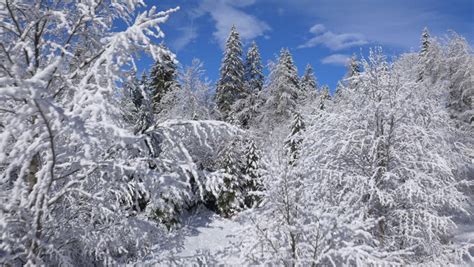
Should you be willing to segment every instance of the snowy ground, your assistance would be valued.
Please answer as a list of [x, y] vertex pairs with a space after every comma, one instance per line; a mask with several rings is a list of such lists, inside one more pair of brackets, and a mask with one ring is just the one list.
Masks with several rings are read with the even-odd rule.
[[243, 230], [243, 225], [234, 220], [223, 218], [206, 209], [201, 209], [185, 217], [182, 223], [183, 227], [173, 232], [169, 238], [157, 246], [155, 251], [161, 255], [154, 254], [146, 261], [151, 262], [157, 261], [164, 263], [180, 265], [185, 264], [213, 265], [214, 262], [209, 262], [208, 255], [215, 255], [219, 259], [219, 263], [223, 263], [226, 265], [238, 265], [238, 254], [231, 251], [236, 249], [238, 240], [237, 238]]

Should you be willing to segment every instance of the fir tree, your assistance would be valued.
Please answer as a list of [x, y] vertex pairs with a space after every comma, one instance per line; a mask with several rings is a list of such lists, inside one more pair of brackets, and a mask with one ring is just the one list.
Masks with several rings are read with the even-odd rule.
[[152, 125], [154, 120], [153, 116], [153, 112], [150, 93], [147, 87], [147, 77], [145, 71], [142, 75], [141, 79], [138, 79], [134, 73], [132, 74], [131, 81], [127, 82], [124, 86], [124, 96], [122, 100], [122, 107], [123, 114], [125, 121], [133, 126], [135, 133], [139, 133], [143, 132], [147, 129]]
[[224, 53], [224, 57], [221, 64], [220, 73], [220, 78], [217, 84], [216, 95], [216, 101], [217, 107], [221, 115], [222, 119], [227, 120], [229, 119], [229, 113], [234, 102], [243, 96], [244, 88], [243, 84], [244, 68], [242, 60], [242, 47], [239, 35], [234, 25], [232, 26], [226, 45]]
[[291, 125], [290, 133], [285, 142], [285, 146], [288, 157], [288, 163], [291, 165], [295, 165], [295, 162], [298, 160], [301, 147], [301, 144], [303, 140], [302, 133], [305, 129], [305, 124], [302, 117], [300, 113], [295, 113], [293, 121]]
[[308, 91], [306, 92], [312, 91], [316, 91], [317, 89], [317, 80], [314, 74], [314, 72], [312, 66], [309, 64], [306, 65], [305, 71], [301, 79], [300, 86], [303, 91]]
[[420, 69], [419, 74], [418, 81], [424, 80], [423, 79], [426, 74], [426, 68], [428, 64], [427, 63], [429, 56], [431, 42], [430, 41], [430, 35], [428, 29], [425, 27], [423, 30], [421, 37], [421, 48], [419, 54]]
[[[155, 113], [160, 113], [163, 109], [162, 104], [162, 100], [164, 96], [172, 90], [176, 90], [179, 86], [177, 79], [177, 67], [176, 62], [171, 53], [163, 53], [159, 59], [155, 62], [151, 69], [150, 74], [148, 85], [148, 90], [150, 90], [150, 94], [152, 95], [153, 107]], [[164, 51], [169, 51], [166, 47], [162, 46], [161, 47]]]
[[262, 190], [262, 187], [260, 179], [260, 152], [256, 146], [254, 141], [250, 141], [249, 145], [247, 147], [245, 155], [245, 160], [246, 160], [244, 169], [244, 173], [247, 177], [245, 188], [245, 199], [244, 199], [246, 207], [252, 207], [256, 205], [260, 201], [260, 197], [257, 193]]
[[246, 55], [245, 68], [245, 73], [244, 77], [250, 92], [257, 91], [261, 91], [263, 87], [263, 79], [264, 81], [263, 70], [260, 54], [257, 45], [253, 41]]
[[420, 56], [422, 57], [427, 55], [429, 50], [430, 44], [430, 35], [428, 30], [426, 26], [423, 30], [421, 40], [421, 45]]
[[242, 190], [243, 182], [241, 179], [242, 174], [241, 170], [240, 161], [239, 157], [236, 152], [237, 148], [236, 146], [236, 142], [234, 141], [224, 150], [222, 158], [223, 180], [223, 184], [219, 195], [217, 199], [217, 208], [219, 213], [226, 217], [232, 216], [235, 212], [239, 211], [242, 205]]
[[317, 84], [317, 80], [314, 74], [313, 67], [309, 64], [307, 64], [305, 71], [300, 81], [300, 87], [302, 91], [301, 93], [301, 97], [299, 98], [300, 102], [307, 102], [305, 103], [311, 102], [316, 98], [318, 85]]
[[269, 87], [269, 97], [266, 103], [267, 116], [278, 116], [282, 119], [288, 119], [295, 110], [296, 108], [296, 102], [299, 96], [301, 96], [299, 86], [299, 79], [296, 66], [294, 65], [292, 57], [288, 49], [281, 49], [280, 56], [278, 62], [272, 69]]

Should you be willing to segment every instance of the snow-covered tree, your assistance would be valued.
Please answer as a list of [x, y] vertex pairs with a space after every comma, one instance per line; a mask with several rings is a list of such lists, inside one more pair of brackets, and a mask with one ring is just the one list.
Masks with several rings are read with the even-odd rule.
[[238, 150], [237, 146], [241, 143], [237, 140], [233, 140], [229, 145], [224, 148], [220, 157], [222, 158], [220, 165], [221, 165], [223, 178], [223, 183], [220, 187], [220, 191], [217, 200], [217, 206], [219, 214], [228, 217], [241, 210], [244, 203], [244, 192], [245, 180], [242, 168], [241, 155], [237, 154]]
[[440, 74], [442, 66], [442, 61], [440, 57], [442, 53], [440, 50], [440, 47], [436, 39], [431, 37], [427, 28], [425, 27], [422, 33], [421, 38], [421, 46], [419, 54], [418, 81], [424, 81], [432, 84], [436, 82], [440, 78]]
[[197, 59], [193, 59], [192, 65], [185, 68], [183, 72], [179, 76], [179, 80], [181, 85], [179, 89], [170, 92], [163, 97], [162, 103], [167, 104], [161, 113], [158, 119], [160, 121], [164, 121], [170, 119], [199, 120], [203, 120], [210, 119], [210, 110], [211, 106], [210, 99], [210, 83], [203, 76], [205, 71], [202, 63]]
[[348, 68], [348, 70], [347, 77], [350, 78], [356, 76], [361, 72], [360, 65], [359, 66], [360, 62], [358, 60], [356, 55], [354, 54], [353, 54], [350, 61]]
[[302, 117], [300, 113], [296, 113], [292, 122], [290, 130], [290, 134], [288, 136], [285, 141], [285, 146], [289, 164], [294, 165], [298, 159], [301, 148], [301, 144], [303, 140], [303, 133], [305, 129], [305, 124]]
[[268, 98], [265, 104], [263, 117], [264, 115], [268, 123], [273, 123], [270, 121], [274, 120], [278, 122], [289, 119], [296, 109], [296, 104], [299, 94], [300, 96], [299, 79], [296, 66], [295, 66], [291, 55], [288, 49], [282, 49], [279, 56], [278, 63], [271, 67], [270, 81], [267, 90]]
[[[304, 266], [334, 266], [375, 264], [390, 265], [399, 262], [398, 257], [380, 252], [372, 245], [378, 242], [370, 236], [370, 227], [374, 224], [374, 220], [364, 220], [351, 205], [359, 196], [354, 194], [348, 195], [341, 194], [346, 188], [340, 186], [342, 179], [332, 172], [318, 172], [311, 176], [307, 176], [307, 166], [302, 167], [298, 165], [294, 166], [288, 165], [283, 153], [272, 153], [269, 163], [269, 169], [263, 177], [264, 187], [262, 205], [243, 217], [251, 222], [245, 228], [240, 254], [247, 264], [253, 265]], [[345, 186], [357, 188], [358, 184], [349, 181]], [[319, 178], [324, 175], [324, 179]]]
[[[175, 9], [160, 12], [154, 7], [141, 13], [134, 11], [144, 3], [132, 0], [127, 2], [115, 1], [53, 1], [41, 2], [19, 1], [1, 1], [0, 6], [0, 47], [0, 122], [0, 224], [0, 265], [113, 265], [126, 263], [129, 259], [139, 257], [151, 247], [151, 238], [160, 232], [153, 226], [130, 215], [123, 202], [129, 192], [125, 189], [129, 179], [129, 172], [148, 173], [146, 161], [132, 159], [129, 147], [138, 147], [141, 139], [123, 126], [116, 88], [134, 65], [140, 51], [145, 51], [155, 59], [167, 53], [152, 43], [151, 38], [164, 36], [159, 27]], [[115, 27], [117, 21], [122, 21], [126, 28], [119, 32]]]
[[314, 74], [313, 67], [309, 64], [306, 65], [305, 71], [300, 81], [300, 87], [302, 91], [301, 96], [299, 100], [300, 103], [307, 102], [303, 104], [311, 104], [317, 99], [318, 93], [318, 85], [317, 80]]
[[244, 96], [244, 67], [242, 59], [242, 45], [240, 41], [240, 38], [235, 26], [232, 26], [229, 36], [227, 40], [223, 58], [220, 70], [220, 77], [217, 83], [216, 94], [216, 103], [222, 119], [227, 120], [232, 106], [235, 102], [237, 100]]
[[259, 104], [261, 104], [260, 94], [262, 90], [264, 77], [263, 77], [261, 60], [257, 45], [253, 42], [247, 53], [244, 68], [244, 89], [239, 98], [234, 101], [229, 112], [227, 120], [244, 128], [248, 128], [252, 124], [253, 124], [258, 116], [259, 110]]
[[123, 88], [123, 93], [120, 106], [126, 123], [127, 123], [134, 129], [134, 133], [144, 133], [154, 123], [155, 119], [153, 111], [152, 98], [148, 89], [147, 91], [147, 78], [146, 73], [142, 73], [142, 76], [140, 80], [136, 77], [132, 76], [130, 81], [125, 84]]
[[263, 88], [263, 84], [264, 80], [263, 71], [260, 54], [256, 43], [253, 41], [250, 47], [247, 52], [246, 57], [244, 68], [245, 71], [244, 76], [245, 82], [247, 85], [249, 93], [254, 92], [260, 92]]
[[301, 76], [300, 87], [304, 92], [312, 92], [318, 90], [318, 86], [316, 77], [315, 77], [313, 69], [311, 65], [309, 64], [306, 65], [305, 71], [302, 77]]
[[[380, 251], [394, 255], [404, 251], [413, 255], [402, 256], [403, 262], [429, 262], [443, 265], [461, 262], [465, 251], [461, 246], [450, 244], [449, 237], [454, 225], [451, 217], [447, 216], [450, 212], [463, 209], [464, 196], [459, 189], [462, 183], [455, 175], [457, 167], [465, 161], [452, 145], [454, 136], [452, 127], [447, 123], [448, 113], [439, 100], [443, 94], [442, 87], [429, 87], [424, 83], [416, 82], [417, 77], [412, 76], [418, 66], [403, 63], [389, 64], [380, 49], [371, 52], [368, 61], [363, 61], [364, 70], [360, 75], [357, 88], [346, 87], [342, 99], [343, 105], [333, 106], [322, 116], [318, 116], [303, 143], [304, 149], [300, 162], [306, 166], [307, 175], [321, 171], [338, 173], [342, 179], [337, 183], [342, 196], [359, 196], [353, 198], [350, 207], [358, 211], [363, 218], [373, 219], [375, 223], [370, 232], [377, 241], [375, 248]], [[330, 176], [318, 176], [322, 183], [331, 183], [334, 178]]]
[[447, 46], [446, 57], [445, 55], [446, 74], [446, 78], [449, 82], [448, 89], [450, 95], [448, 105], [451, 111], [453, 117], [472, 125], [474, 121], [474, 110], [473, 106], [474, 90], [474, 55], [471, 47], [464, 38], [456, 34], [452, 34]]
[[319, 108], [322, 110], [324, 110], [327, 106], [328, 101], [332, 100], [331, 99], [330, 92], [329, 93], [329, 88], [327, 85], [323, 85], [321, 88], [320, 97], [320, 104]]
[[245, 163], [244, 167], [243, 172], [246, 178], [246, 182], [244, 186], [244, 202], [247, 207], [253, 207], [258, 204], [261, 200], [260, 191], [263, 191], [261, 180], [262, 171], [261, 170], [262, 166], [261, 161], [261, 151], [257, 147], [254, 141], [250, 140], [246, 148], [245, 155]]
[[[148, 84], [147, 88], [152, 96], [153, 103], [153, 107], [156, 113], [160, 113], [167, 110], [169, 108], [174, 105], [171, 99], [166, 99], [172, 103], [166, 102], [164, 104], [163, 99], [167, 93], [172, 93], [177, 90], [180, 90], [178, 81], [177, 62], [174, 55], [170, 52], [164, 54], [156, 60], [150, 71]], [[163, 45], [160, 46], [163, 50], [168, 51], [168, 49]]]

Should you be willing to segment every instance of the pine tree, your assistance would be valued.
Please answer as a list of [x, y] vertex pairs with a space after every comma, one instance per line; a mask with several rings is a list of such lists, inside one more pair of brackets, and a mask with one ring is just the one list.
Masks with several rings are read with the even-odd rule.
[[294, 65], [292, 57], [288, 49], [285, 48], [281, 50], [278, 62], [272, 69], [270, 76], [269, 93], [269, 97], [266, 103], [266, 116], [278, 116], [277, 120], [286, 119], [290, 118], [291, 114], [296, 110], [296, 103], [299, 96], [301, 96], [299, 85], [299, 79], [296, 66]]
[[244, 68], [242, 60], [242, 47], [239, 35], [234, 25], [232, 26], [226, 45], [224, 53], [224, 57], [221, 64], [220, 73], [220, 78], [217, 84], [216, 95], [216, 101], [217, 107], [221, 115], [222, 119], [227, 120], [229, 119], [229, 113], [233, 104], [240, 98], [243, 97], [244, 89], [243, 77], [244, 75]]
[[263, 70], [260, 54], [257, 45], [253, 41], [246, 55], [245, 68], [245, 73], [244, 78], [250, 92], [254, 92], [254, 91], [258, 92], [262, 90], [263, 86], [263, 79], [264, 81]]
[[244, 202], [247, 207], [252, 207], [259, 203], [261, 197], [256, 193], [262, 190], [262, 187], [260, 179], [260, 152], [256, 146], [254, 141], [250, 141], [249, 145], [247, 147], [245, 155], [245, 160], [246, 160], [244, 169], [244, 173], [247, 177], [245, 188], [245, 197]]
[[301, 147], [301, 144], [303, 140], [302, 133], [305, 129], [305, 124], [302, 117], [300, 113], [295, 113], [293, 121], [291, 125], [290, 133], [285, 142], [285, 146], [288, 157], [289, 158], [288, 163], [291, 165], [295, 165], [295, 162], [298, 160]]
[[[150, 94], [152, 95], [153, 107], [155, 113], [160, 113], [163, 109], [162, 104], [162, 100], [165, 95], [171, 91], [179, 88], [179, 85], [177, 81], [177, 67], [176, 62], [174, 58], [171, 57], [172, 53], [167, 52], [162, 54], [160, 58], [155, 62], [151, 69], [150, 74], [148, 85], [148, 90], [150, 90]], [[161, 47], [165, 52], [170, 50], [162, 45]]]

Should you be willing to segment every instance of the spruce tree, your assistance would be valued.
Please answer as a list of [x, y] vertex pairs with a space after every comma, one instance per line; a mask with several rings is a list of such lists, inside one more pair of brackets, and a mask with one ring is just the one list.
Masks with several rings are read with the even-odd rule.
[[295, 165], [295, 163], [299, 157], [300, 150], [301, 148], [301, 144], [303, 140], [302, 133], [305, 129], [305, 124], [302, 117], [300, 113], [295, 113], [293, 121], [291, 125], [290, 131], [289, 135], [285, 141], [285, 145], [286, 151], [288, 158], [288, 163], [291, 165]]
[[263, 86], [263, 79], [264, 81], [263, 70], [260, 54], [257, 45], [253, 41], [246, 55], [245, 68], [245, 76], [244, 74], [245, 81], [248, 87], [251, 92], [258, 92], [262, 90]]
[[227, 121], [247, 129], [257, 116], [258, 110], [257, 103], [258, 98], [263, 86], [263, 81], [264, 77], [262, 73], [262, 66], [260, 56], [257, 45], [253, 42], [247, 53], [244, 68], [244, 91], [240, 97], [234, 102], [228, 115]]
[[280, 119], [288, 119], [295, 110], [298, 98], [301, 94], [299, 86], [299, 79], [296, 66], [294, 65], [292, 57], [288, 49], [283, 49], [281, 50], [279, 59], [277, 64], [272, 68], [269, 87], [269, 97], [266, 103], [267, 116], [276, 116]]
[[[160, 113], [163, 109], [162, 104], [162, 100], [165, 95], [171, 91], [179, 88], [179, 85], [177, 81], [177, 66], [174, 58], [172, 58], [171, 53], [163, 53], [160, 58], [160, 59], [155, 62], [151, 69], [149, 78], [148, 87], [147, 89], [149, 90], [152, 97], [153, 107], [155, 113]], [[162, 46], [160, 47], [166, 51], [168, 51], [167, 47]]]
[[430, 35], [428, 29], [425, 27], [423, 30], [421, 37], [421, 48], [419, 54], [419, 68], [420, 68], [418, 76], [418, 81], [422, 81], [424, 77], [425, 75], [426, 77], [426, 69], [428, 66], [429, 55], [431, 42], [430, 41]]
[[262, 187], [260, 179], [260, 152], [256, 146], [254, 141], [250, 141], [246, 149], [245, 157], [245, 161], [244, 174], [248, 177], [245, 186], [245, 195], [244, 202], [247, 207], [252, 207], [256, 205], [260, 201], [260, 197], [257, 193], [262, 190]]
[[317, 80], [314, 74], [314, 72], [312, 66], [309, 64], [306, 65], [305, 71], [301, 79], [300, 86], [303, 91], [309, 92], [316, 91], [317, 89]]
[[317, 80], [314, 74], [313, 67], [309, 64], [306, 65], [305, 71], [300, 81], [301, 95], [301, 97], [299, 97], [299, 102], [307, 102], [305, 103], [311, 102], [316, 98], [318, 85], [317, 84]]
[[421, 45], [420, 56], [422, 57], [427, 55], [430, 45], [430, 35], [428, 30], [427, 27], [425, 27], [422, 32], [421, 41]]
[[244, 75], [244, 68], [242, 60], [242, 47], [239, 35], [234, 25], [232, 27], [229, 36], [227, 40], [223, 58], [220, 70], [220, 78], [217, 84], [216, 95], [216, 103], [222, 119], [228, 120], [232, 105], [240, 98], [243, 97], [244, 89], [243, 77]]
[[217, 199], [217, 207], [219, 214], [228, 217], [239, 211], [242, 205], [242, 189], [244, 182], [242, 179], [242, 172], [240, 160], [239, 156], [237, 153], [237, 144], [234, 140], [229, 146], [227, 146], [223, 152], [222, 158], [221, 165], [223, 172], [223, 184], [219, 195]]

